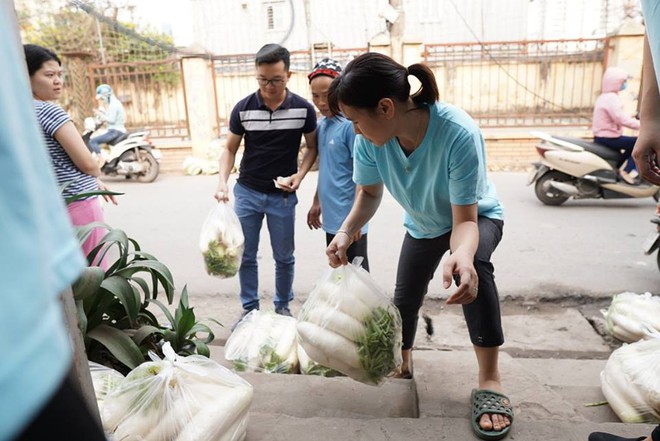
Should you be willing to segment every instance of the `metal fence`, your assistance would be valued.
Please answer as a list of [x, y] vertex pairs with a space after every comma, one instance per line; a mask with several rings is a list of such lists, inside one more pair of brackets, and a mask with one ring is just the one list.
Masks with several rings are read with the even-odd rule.
[[91, 91], [100, 83], [110, 84], [116, 95], [124, 105], [126, 112], [126, 125], [129, 130], [145, 128], [151, 132], [152, 136], [166, 138], [189, 138], [188, 118], [183, 83], [183, 77], [180, 61], [176, 59], [127, 63], [97, 64], [88, 64], [88, 75]]
[[[255, 78], [255, 54], [240, 54], [239, 55], [217, 56], [213, 57], [214, 66], [213, 70], [218, 114], [221, 124], [226, 124], [229, 118], [232, 109], [239, 100], [256, 91], [258, 87]], [[316, 62], [325, 57], [330, 57], [345, 65], [359, 54], [366, 52], [368, 48], [357, 48], [353, 49], [321, 49], [313, 51], [291, 51], [290, 68], [292, 75], [287, 86], [293, 91], [311, 101], [311, 94], [308, 82], [307, 76]]]
[[435, 73], [442, 99], [465, 109], [485, 127], [565, 125], [584, 125], [590, 121], [594, 103], [599, 91], [603, 69], [606, 64], [607, 39], [579, 39], [573, 40], [518, 41], [502, 42], [446, 44], [425, 45], [424, 60]]

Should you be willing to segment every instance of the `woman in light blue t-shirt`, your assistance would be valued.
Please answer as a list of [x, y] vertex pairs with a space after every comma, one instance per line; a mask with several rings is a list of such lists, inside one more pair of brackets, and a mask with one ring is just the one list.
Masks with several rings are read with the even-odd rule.
[[[462, 305], [479, 366], [478, 387], [472, 391], [472, 426], [476, 435], [485, 439], [500, 439], [508, 434], [513, 418], [510, 402], [502, 392], [498, 362], [499, 347], [503, 341], [498, 295], [490, 257], [501, 239], [503, 226], [502, 209], [492, 185], [487, 179], [484, 141], [477, 126], [464, 111], [438, 101], [439, 94], [433, 73], [423, 64], [415, 64], [406, 68], [385, 55], [368, 53], [355, 58], [331, 84], [329, 94], [330, 109], [336, 114], [340, 112], [351, 121], [357, 135], [354, 150], [354, 181], [361, 187], [353, 207], [326, 252], [333, 267], [348, 263], [346, 252], [354, 235], [377, 211], [385, 187], [405, 210], [404, 223], [406, 231], [398, 263], [394, 301], [401, 314], [403, 325], [402, 365], [394, 375], [405, 378], [412, 377], [412, 351], [419, 311], [430, 282], [445, 252], [451, 251], [441, 270], [444, 287], [449, 288], [453, 279], [458, 286], [446, 303]], [[409, 74], [421, 81], [422, 88], [410, 97]]]

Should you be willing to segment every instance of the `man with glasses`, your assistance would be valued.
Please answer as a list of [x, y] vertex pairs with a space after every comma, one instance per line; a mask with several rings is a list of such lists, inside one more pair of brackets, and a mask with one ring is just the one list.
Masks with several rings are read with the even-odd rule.
[[[316, 134], [316, 114], [312, 105], [306, 100], [288, 90], [286, 86], [291, 75], [289, 50], [277, 44], [266, 44], [256, 54], [256, 78], [259, 89], [237, 103], [231, 114], [225, 152], [221, 155], [219, 172], [220, 178], [215, 197], [221, 203], [229, 201], [228, 179], [241, 141], [245, 137], [243, 156], [240, 165], [237, 183], [234, 187], [235, 210], [240, 220], [245, 238], [245, 247], [239, 274], [240, 294], [243, 310], [241, 318], [254, 309], [259, 309], [257, 252], [261, 227], [265, 216], [269, 232], [273, 256], [276, 263], [274, 304], [276, 313], [291, 316], [289, 302], [293, 299], [294, 257], [294, 233], [295, 207], [298, 201], [295, 192], [315, 161], [317, 153]], [[298, 154], [303, 134], [307, 145], [307, 151], [298, 170]]]

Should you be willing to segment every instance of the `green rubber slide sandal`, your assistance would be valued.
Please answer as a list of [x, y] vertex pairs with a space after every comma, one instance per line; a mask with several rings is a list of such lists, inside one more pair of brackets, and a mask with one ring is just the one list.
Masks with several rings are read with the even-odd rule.
[[472, 418], [471, 422], [474, 433], [481, 439], [488, 440], [499, 440], [507, 436], [512, 426], [510, 425], [499, 431], [489, 430], [482, 429], [479, 424], [480, 419], [483, 414], [498, 414], [507, 416], [512, 424], [513, 422], [513, 410], [508, 397], [500, 393], [491, 390], [483, 389], [473, 389], [471, 394], [472, 412]]

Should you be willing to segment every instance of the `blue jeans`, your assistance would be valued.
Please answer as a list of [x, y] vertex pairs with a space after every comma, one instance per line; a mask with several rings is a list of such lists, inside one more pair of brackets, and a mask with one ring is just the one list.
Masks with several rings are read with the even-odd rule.
[[253, 190], [237, 183], [234, 188], [235, 204], [235, 211], [241, 223], [245, 240], [245, 246], [241, 265], [239, 270], [240, 294], [242, 305], [245, 310], [259, 308], [258, 283], [258, 271], [257, 254], [261, 227], [265, 215], [270, 236], [270, 240], [274, 259], [276, 264], [275, 271], [275, 293], [274, 302], [275, 308], [286, 307], [293, 298], [292, 288], [294, 276], [294, 236], [295, 210], [298, 200], [295, 193], [264, 193]]
[[594, 142], [596, 143], [613, 149], [625, 151], [621, 163], [617, 165], [620, 167], [624, 162], [626, 165], [624, 171], [628, 173], [636, 169], [636, 165], [631, 157], [632, 151], [637, 140], [637, 137], [633, 136], [621, 136], [617, 138], [612, 138], [594, 137]]
[[120, 137], [124, 133], [114, 129], [109, 129], [106, 133], [90, 139], [89, 142], [91, 150], [95, 153], [100, 153], [100, 144], [105, 143], [109, 143]]

